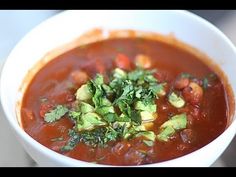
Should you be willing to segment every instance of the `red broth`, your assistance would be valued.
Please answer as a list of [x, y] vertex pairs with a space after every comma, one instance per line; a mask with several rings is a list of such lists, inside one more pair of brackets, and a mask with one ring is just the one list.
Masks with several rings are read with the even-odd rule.
[[[119, 165], [136, 165], [160, 162], [176, 158], [185, 155], [198, 149], [209, 143], [222, 133], [226, 129], [229, 110], [227, 102], [227, 94], [222, 82], [215, 72], [194, 55], [180, 48], [158, 41], [148, 39], [136, 38], [115, 38], [89, 44], [85, 46], [73, 49], [53, 59], [37, 72], [25, 91], [21, 108], [21, 120], [23, 129], [32, 137], [37, 141], [47, 147], [57, 152], [73, 158], [89, 162], [95, 162], [100, 164]], [[169, 103], [166, 96], [162, 97], [156, 101], [158, 118], [154, 121], [154, 126], [150, 129], [157, 134], [159, 128], [164, 122], [168, 120], [169, 116], [181, 113], [186, 113], [188, 122], [185, 130], [176, 132], [167, 142], [155, 141], [153, 146], [147, 146], [142, 142], [142, 138], [138, 138], [127, 140], [122, 139], [118, 141], [108, 143], [107, 147], [92, 147], [82, 143], [77, 144], [73, 150], [64, 152], [60, 150], [66, 143], [69, 139], [68, 131], [72, 128], [74, 124], [66, 115], [58, 121], [51, 123], [46, 123], [42, 115], [56, 105], [61, 104], [65, 104], [70, 107], [75, 100], [75, 92], [81, 85], [81, 81], [75, 82], [72, 72], [83, 70], [92, 79], [98, 72], [107, 75], [117, 66], [115, 59], [120, 54], [125, 55], [131, 63], [129, 67], [130, 70], [134, 69], [135, 55], [142, 54], [148, 56], [151, 61], [151, 69], [158, 69], [155, 77], [167, 83], [166, 93], [176, 87], [177, 79], [181, 73], [188, 73], [197, 78], [196, 83], [202, 86], [202, 79], [207, 76], [214, 76], [213, 81], [209, 81], [207, 89], [203, 89], [203, 94], [200, 105], [191, 104], [191, 98], [188, 100], [188, 90], [180, 92], [186, 97], [186, 104], [183, 108], [177, 109]], [[47, 99], [46, 103], [43, 101]]]

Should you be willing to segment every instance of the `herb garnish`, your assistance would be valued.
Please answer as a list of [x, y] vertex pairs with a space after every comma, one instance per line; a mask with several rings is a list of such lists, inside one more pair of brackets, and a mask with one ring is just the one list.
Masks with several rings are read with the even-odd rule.
[[56, 138], [52, 138], [51, 140], [52, 142], [63, 141], [65, 139], [62, 137], [58, 137]]
[[[137, 68], [131, 72], [127, 72], [121, 69], [117, 68], [112, 73], [109, 83], [105, 83], [103, 75], [97, 74], [95, 78], [78, 88], [75, 95], [76, 99], [75, 103], [72, 108], [69, 109], [63, 105], [59, 105], [49, 112], [45, 114], [44, 118], [46, 122], [50, 123], [58, 120], [68, 113], [68, 117], [75, 123], [74, 128], [69, 130], [68, 134], [70, 138], [64, 147], [61, 148], [61, 151], [68, 151], [73, 149], [77, 144], [81, 142], [92, 147], [106, 147], [109, 142], [116, 141], [122, 139], [128, 139], [142, 136], [144, 138], [143, 142], [148, 146], [153, 146], [154, 142], [157, 138], [163, 141], [167, 141], [169, 136], [171, 136], [178, 128], [178, 126], [184, 127], [186, 123], [184, 115], [178, 115], [165, 123], [161, 127], [161, 131], [158, 136], [152, 131], [148, 131], [145, 126], [146, 124], [154, 121], [157, 117], [157, 110], [156, 99], [166, 95], [165, 88], [165, 83], [160, 83], [153, 75], [156, 70], [146, 70], [141, 68]], [[183, 102], [179, 103], [180, 99], [176, 96], [175, 100], [171, 99], [172, 104], [178, 101], [177, 107], [183, 107]], [[59, 138], [57, 139], [52, 139], [52, 141], [59, 141], [64, 139]]]
[[44, 120], [49, 123], [54, 122], [60, 119], [61, 118], [69, 111], [67, 107], [61, 105], [57, 105], [59, 106], [55, 106], [57, 107], [55, 108], [48, 113], [45, 114]]

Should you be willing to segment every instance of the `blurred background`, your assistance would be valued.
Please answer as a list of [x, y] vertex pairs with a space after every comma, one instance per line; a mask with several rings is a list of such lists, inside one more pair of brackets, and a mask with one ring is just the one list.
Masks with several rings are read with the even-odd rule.
[[[44, 20], [62, 11], [54, 10], [0, 10], [0, 68], [8, 55], [13, 48], [20, 39], [28, 32], [34, 27]], [[21, 146], [18, 142], [8, 126], [6, 121], [2, 112], [2, 108], [0, 106], [0, 138], [1, 142], [0, 151], [0, 166], [10, 167], [11, 166], [20, 166], [24, 167], [37, 166], [37, 164], [26, 154]], [[227, 35], [236, 46], [236, 10], [192, 10], [190, 11], [206, 19], [212, 23], [216, 26]], [[236, 166], [236, 139], [235, 137], [230, 145], [220, 158], [211, 166], [215, 167], [231, 167]]]

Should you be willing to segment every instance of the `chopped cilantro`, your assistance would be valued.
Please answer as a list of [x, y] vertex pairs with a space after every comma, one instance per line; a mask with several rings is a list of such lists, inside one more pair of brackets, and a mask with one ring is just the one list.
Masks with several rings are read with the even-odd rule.
[[61, 118], [69, 111], [67, 107], [60, 105], [59, 104], [56, 108], [45, 114], [44, 120], [49, 123], [54, 122], [60, 119]]
[[[164, 87], [165, 83], [161, 83], [155, 78], [153, 74], [156, 70], [146, 70], [141, 68], [137, 68], [133, 71], [127, 72], [119, 68], [112, 71], [108, 83], [104, 83], [104, 76], [100, 74], [97, 74], [94, 79], [90, 80], [85, 84], [76, 90], [76, 101], [73, 107], [69, 110], [66, 108], [60, 106], [57, 110], [51, 111], [54, 116], [50, 115], [48, 116], [53, 117], [47, 120], [57, 120], [68, 112], [69, 118], [72, 119], [75, 124], [74, 128], [69, 131], [70, 138], [66, 145], [62, 149], [62, 151], [67, 151], [73, 149], [80, 141], [90, 146], [96, 147], [97, 146], [106, 146], [108, 142], [122, 139], [128, 139], [142, 136], [148, 140], [143, 141], [149, 146], [151, 146], [156, 137], [153, 131], [147, 131], [143, 124], [145, 123], [154, 121], [157, 115], [157, 107], [155, 101], [160, 96], [164, 96], [165, 92]], [[56, 112], [58, 116], [55, 117]]]
[[80, 117], [81, 113], [82, 112], [70, 111], [69, 112], [69, 116], [72, 120], [76, 120]]
[[66, 151], [70, 151], [71, 150], [79, 143], [81, 138], [79, 134], [73, 129], [69, 129], [68, 135], [70, 136], [70, 139], [65, 146], [64, 145], [61, 149], [62, 152]]
[[52, 142], [63, 141], [65, 139], [62, 137], [59, 137], [51, 139]]

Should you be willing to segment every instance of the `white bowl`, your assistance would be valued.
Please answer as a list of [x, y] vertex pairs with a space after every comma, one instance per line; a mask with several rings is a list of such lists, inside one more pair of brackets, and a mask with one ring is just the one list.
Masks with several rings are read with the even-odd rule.
[[[186, 11], [65, 11], [45, 21], [35, 28], [24, 37], [11, 52], [4, 65], [1, 77], [1, 102], [9, 124], [19, 140], [25, 149], [40, 166], [106, 166], [102, 165], [89, 163], [67, 157], [57, 153], [47, 148], [36, 141], [27, 134], [18, 124], [16, 114], [16, 102], [18, 98], [18, 90], [28, 70], [49, 51], [61, 45], [71, 41], [85, 32], [95, 27], [100, 27], [106, 29], [130, 29], [157, 32], [163, 34], [173, 33], [176, 38], [198, 49], [213, 59], [215, 63], [219, 65], [226, 75], [235, 95], [236, 92], [236, 81], [235, 77], [236, 55], [236, 51], [234, 46], [226, 36], [214, 26], [205, 20]], [[168, 166], [209, 166], [222, 154], [233, 138], [236, 132], [236, 122], [235, 117], [230, 126], [218, 137], [210, 143], [200, 149], [182, 157], [159, 163], [150, 164], [145, 166], [153, 166], [157, 167]]]

